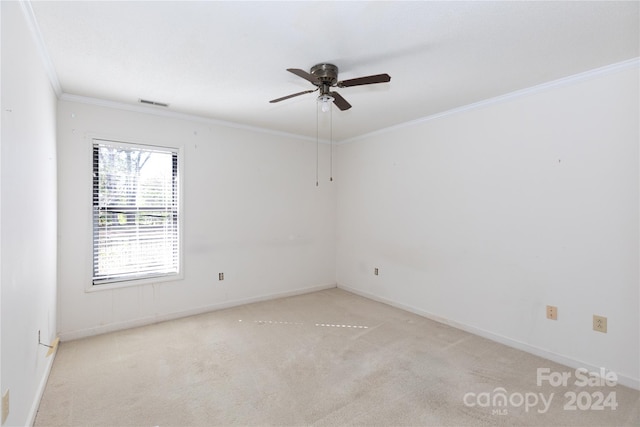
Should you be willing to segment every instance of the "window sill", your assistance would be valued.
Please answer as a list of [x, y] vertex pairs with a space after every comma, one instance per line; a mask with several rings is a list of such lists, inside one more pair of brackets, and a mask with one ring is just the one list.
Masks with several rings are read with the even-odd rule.
[[169, 275], [121, 281], [101, 284], [91, 284], [85, 288], [85, 292], [89, 293], [92, 292], [97, 292], [116, 289], [133, 287], [159, 283], [180, 281], [184, 278], [182, 273]]

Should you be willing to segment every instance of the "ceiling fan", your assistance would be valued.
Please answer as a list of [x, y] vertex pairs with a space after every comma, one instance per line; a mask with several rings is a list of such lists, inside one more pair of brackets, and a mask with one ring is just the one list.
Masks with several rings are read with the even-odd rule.
[[342, 111], [350, 109], [352, 106], [338, 93], [330, 90], [333, 86], [338, 88], [389, 82], [392, 78], [387, 74], [378, 74], [340, 81], [338, 81], [338, 68], [336, 65], [324, 63], [314, 65], [308, 73], [302, 69], [290, 68], [286, 70], [310, 82], [318, 88], [289, 95], [269, 101], [271, 103], [275, 103], [304, 94], [320, 91], [319, 100], [322, 101], [322, 108], [325, 112], [330, 106], [331, 101]]

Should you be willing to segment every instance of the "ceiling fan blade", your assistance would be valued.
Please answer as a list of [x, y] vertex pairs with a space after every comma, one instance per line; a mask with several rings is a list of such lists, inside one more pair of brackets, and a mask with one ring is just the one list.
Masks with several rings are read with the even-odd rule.
[[319, 89], [314, 89], [316, 90], [309, 90], [289, 95], [269, 101], [271, 103], [275, 103], [291, 98], [301, 95], [314, 92], [318, 90]]
[[392, 78], [387, 74], [377, 74], [379, 75], [374, 75], [357, 78], [341, 81], [337, 83], [337, 87], [347, 87], [372, 84], [389, 82]]
[[352, 107], [339, 93], [335, 92], [330, 92], [330, 94], [334, 99], [334, 104], [342, 111], [348, 110]]
[[286, 70], [312, 83], [317, 84], [315, 83], [320, 83], [320, 80], [315, 76], [301, 69], [290, 68]]

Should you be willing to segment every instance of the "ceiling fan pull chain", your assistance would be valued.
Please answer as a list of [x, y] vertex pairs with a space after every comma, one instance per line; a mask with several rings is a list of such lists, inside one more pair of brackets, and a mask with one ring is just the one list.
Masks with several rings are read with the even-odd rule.
[[349, 110], [352, 106], [344, 97], [337, 92], [330, 91], [332, 87], [346, 88], [353, 86], [358, 86], [390, 82], [391, 78], [387, 73], [367, 76], [339, 81], [338, 78], [338, 68], [335, 64], [319, 63], [310, 68], [310, 72], [301, 69], [293, 68], [288, 68], [287, 71], [306, 80], [316, 86], [316, 89], [307, 90], [271, 100], [270, 103], [275, 103], [305, 94], [320, 91], [320, 95], [317, 99], [317, 103], [316, 122], [316, 187], [319, 186], [319, 116], [321, 107], [317, 104], [322, 104], [322, 112], [329, 112], [330, 160], [330, 174], [329, 181], [333, 183], [333, 146], [332, 123], [332, 112], [331, 101], [341, 111]]
[[318, 119], [319, 113], [319, 103], [316, 103], [316, 136], [316, 187], [320, 186], [319, 185], [319, 117]]
[[330, 142], [330, 176], [329, 181], [333, 183], [333, 147], [332, 126], [332, 108], [330, 108], [329, 114]]

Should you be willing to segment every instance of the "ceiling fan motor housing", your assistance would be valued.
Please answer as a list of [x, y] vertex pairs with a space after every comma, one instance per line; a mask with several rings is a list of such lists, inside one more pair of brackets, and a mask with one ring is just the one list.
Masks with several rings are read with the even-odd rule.
[[318, 64], [311, 67], [310, 74], [314, 76], [320, 80], [321, 84], [326, 84], [330, 86], [334, 86], [337, 82], [338, 71], [338, 67], [332, 64]]

